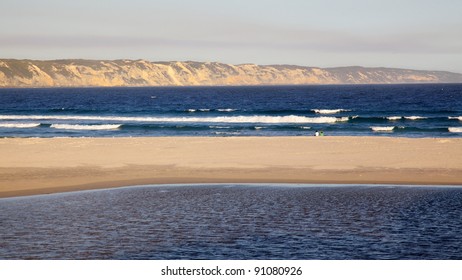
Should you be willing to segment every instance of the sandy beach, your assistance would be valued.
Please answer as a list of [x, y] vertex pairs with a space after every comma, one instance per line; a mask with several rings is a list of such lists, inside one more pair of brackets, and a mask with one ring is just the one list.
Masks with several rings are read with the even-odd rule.
[[175, 183], [347, 183], [462, 185], [462, 138], [422, 138], [362, 137], [156, 137], [150, 138], [13, 138], [0, 139], [0, 197], [6, 197], [80, 190], [147, 184]]

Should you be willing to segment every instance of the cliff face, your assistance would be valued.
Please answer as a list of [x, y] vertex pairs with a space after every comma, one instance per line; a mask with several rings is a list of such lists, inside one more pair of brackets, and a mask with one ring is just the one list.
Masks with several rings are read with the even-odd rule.
[[0, 87], [74, 87], [97, 86], [180, 86], [203, 85], [274, 85], [297, 84], [360, 84], [413, 83], [453, 83], [462, 82], [462, 74], [438, 71], [424, 71], [400, 69], [382, 68], [346, 67], [336, 68], [322, 68], [285, 65], [271, 65], [263, 66], [251, 64], [234, 65], [212, 62], [150, 62], [143, 60], [58, 60], [48, 61], [0, 59]]

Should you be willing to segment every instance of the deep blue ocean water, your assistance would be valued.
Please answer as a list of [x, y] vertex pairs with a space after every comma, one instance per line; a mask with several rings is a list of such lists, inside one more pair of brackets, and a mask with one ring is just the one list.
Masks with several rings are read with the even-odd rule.
[[419, 85], [372, 85], [292, 86], [218, 87], [161, 87], [139, 88], [64, 88], [42, 89], [0, 89], [0, 137], [94, 137], [187, 136], [298, 136], [313, 135], [316, 130], [324, 131], [325, 135], [353, 135], [419, 137], [462, 137], [462, 84], [423, 84]]
[[223, 184], [213, 185], [140, 186], [108, 190], [89, 191], [0, 199], [0, 259], [419, 259], [462, 259], [462, 187], [419, 187], [367, 185], [358, 186], [320, 185], [244, 185]]

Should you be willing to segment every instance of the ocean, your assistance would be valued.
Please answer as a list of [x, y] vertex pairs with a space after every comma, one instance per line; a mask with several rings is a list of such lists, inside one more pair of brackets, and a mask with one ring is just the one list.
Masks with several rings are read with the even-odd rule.
[[329, 136], [380, 136], [403, 137], [462, 137], [462, 84], [405, 84], [399, 85], [336, 85], [280, 86], [200, 87], [95, 88], [45, 88], [23, 89], [0, 89], [0, 137], [110, 137], [179, 136], [311, 136], [318, 130]]
[[[322, 185], [266, 184], [201, 184], [142, 186], [0, 199], [0, 259], [462, 259], [462, 186], [456, 186]], [[429, 84], [421, 85], [262, 86], [248, 87], [193, 87], [0, 89], [0, 137], [121, 137], [192, 136], [222, 137], [235, 136], [312, 136], [317, 129], [327, 135], [411, 137], [462, 137], [462, 84]]]
[[0, 259], [281, 259], [418, 259], [462, 259], [462, 187], [437, 186], [345, 185], [316, 185], [221, 184], [217, 185], [178, 185], [138, 186], [107, 190], [100, 190], [0, 199]]

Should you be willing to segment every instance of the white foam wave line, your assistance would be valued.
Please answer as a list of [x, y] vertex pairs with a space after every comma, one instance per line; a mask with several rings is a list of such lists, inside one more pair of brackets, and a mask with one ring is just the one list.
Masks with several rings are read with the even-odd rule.
[[312, 111], [319, 114], [333, 114], [341, 112], [351, 111], [352, 110], [342, 109], [314, 109], [310, 110]]
[[393, 130], [395, 128], [394, 126], [380, 127], [374, 126], [376, 127], [369, 127], [374, 131], [389, 131], [389, 132]]
[[391, 116], [386, 118], [389, 120], [399, 120], [403, 118], [400, 116]]
[[406, 116], [403, 118], [410, 120], [414, 120], [427, 119], [427, 117], [415, 116]]
[[7, 120], [57, 120], [102, 121], [134, 122], [185, 122], [208, 123], [287, 123], [326, 123], [345, 122], [350, 119], [347, 117], [315, 117], [313, 118], [309, 117], [292, 115], [288, 116], [267, 116], [263, 115], [247, 116], [233, 116], [211, 117], [127, 117], [105, 116], [61, 116], [39, 115], [33, 115], [29, 116], [21, 115], [0, 115], [0, 119]]
[[4, 124], [0, 124], [0, 127], [7, 128], [30, 128], [37, 127], [41, 125], [40, 123], [2, 123]]
[[116, 124], [96, 125], [80, 125], [62, 124], [53, 124], [49, 127], [57, 129], [72, 130], [112, 130], [117, 129], [122, 125], [120, 124]]
[[228, 129], [232, 127], [227, 126], [209, 126], [209, 128], [216, 129]]
[[185, 111], [190, 112], [198, 112], [196, 111], [204, 112], [208, 112], [211, 110], [209, 109], [188, 109]]
[[457, 116], [459, 117], [448, 117], [448, 119], [456, 119], [460, 121], [462, 121], [462, 116]]
[[224, 126], [214, 125], [210, 125], [209, 128], [225, 129], [232, 128], [229, 126]]
[[227, 109], [217, 109], [217, 111], [222, 112], [233, 112], [237, 110], [235, 109], [225, 108]]
[[337, 117], [337, 122], [346, 122], [351, 118], [347, 117], [339, 117], [338, 119]]
[[239, 135], [242, 133], [238, 132], [214, 132], [215, 135]]
[[448, 130], [449, 132], [456, 133], [462, 133], [462, 127], [449, 127]]

